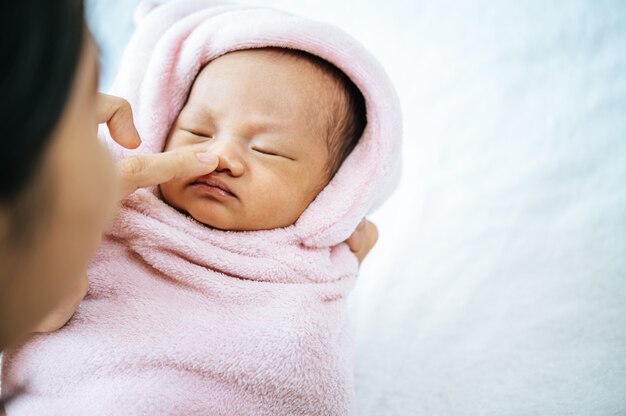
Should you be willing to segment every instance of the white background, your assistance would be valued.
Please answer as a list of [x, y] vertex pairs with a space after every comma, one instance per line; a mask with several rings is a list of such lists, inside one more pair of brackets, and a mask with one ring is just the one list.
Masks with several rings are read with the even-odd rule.
[[[357, 390], [360, 415], [626, 415], [626, 1], [496, 1], [402, 1], [354, 2], [337, 0], [243, 1], [277, 7], [340, 26], [361, 41], [382, 61], [400, 93], [405, 123], [402, 183], [392, 199], [372, 217], [382, 233], [378, 244], [363, 265], [358, 287], [351, 300], [355, 332]], [[89, 0], [89, 19], [102, 50], [103, 89], [111, 82], [132, 27], [131, 18], [136, 1]]]

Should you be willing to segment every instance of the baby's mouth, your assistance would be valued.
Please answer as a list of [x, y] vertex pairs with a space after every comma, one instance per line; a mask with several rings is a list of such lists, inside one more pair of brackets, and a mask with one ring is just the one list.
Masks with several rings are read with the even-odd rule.
[[232, 197], [237, 198], [235, 194], [231, 190], [223, 181], [216, 177], [210, 174], [198, 178], [190, 184], [197, 188], [211, 194], [216, 195], [227, 197]]

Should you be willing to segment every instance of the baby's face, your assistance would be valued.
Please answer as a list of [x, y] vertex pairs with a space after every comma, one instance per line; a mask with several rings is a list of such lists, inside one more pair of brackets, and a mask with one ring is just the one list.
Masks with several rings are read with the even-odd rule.
[[165, 201], [203, 223], [216, 228], [230, 230], [257, 230], [284, 227], [293, 224], [328, 181], [326, 167], [329, 156], [326, 139], [328, 129], [324, 112], [331, 97], [324, 90], [329, 81], [308, 61], [278, 54], [274, 51], [261, 49], [232, 52], [213, 61], [202, 70], [194, 82], [188, 100], [170, 129], [165, 151], [200, 143], [208, 143], [210, 149], [219, 159], [218, 169], [210, 175], [189, 180], [175, 180], [160, 186]]

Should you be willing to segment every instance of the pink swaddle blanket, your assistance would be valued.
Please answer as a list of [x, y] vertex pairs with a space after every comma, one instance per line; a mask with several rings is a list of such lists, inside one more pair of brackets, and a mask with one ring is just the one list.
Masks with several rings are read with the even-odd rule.
[[2, 380], [4, 392], [23, 384], [27, 391], [7, 407], [8, 415], [58, 414], [69, 415], [210, 415], [346, 415], [354, 413], [354, 388], [346, 297], [355, 283], [358, 263], [344, 242], [361, 219], [385, 200], [397, 183], [400, 169], [401, 118], [398, 100], [382, 68], [363, 47], [337, 28], [271, 9], [194, 0], [184, 0], [157, 7], [141, 19], [127, 50], [112, 93], [126, 97], [133, 107], [143, 143], [137, 151], [115, 149], [116, 157], [161, 151], [173, 120], [181, 109], [197, 73], [204, 64], [229, 51], [269, 46], [301, 49], [333, 63], [351, 78], [366, 98], [367, 126], [359, 143], [332, 180], [291, 227], [264, 231], [233, 232], [210, 229], [163, 203], [156, 189], [138, 191], [125, 200], [89, 269], [90, 291], [70, 322], [58, 332], [40, 335], [4, 354]]

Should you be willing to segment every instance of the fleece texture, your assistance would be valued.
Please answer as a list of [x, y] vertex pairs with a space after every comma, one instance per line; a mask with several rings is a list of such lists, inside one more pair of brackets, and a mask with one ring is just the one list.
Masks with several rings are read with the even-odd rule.
[[125, 415], [179, 414], [196, 415], [347, 415], [355, 413], [354, 386], [346, 297], [355, 284], [358, 264], [344, 241], [363, 217], [381, 204], [395, 187], [399, 172], [401, 125], [398, 100], [381, 66], [361, 45], [335, 27], [266, 8], [232, 5], [197, 0], [175, 2], [149, 10], [142, 6], [137, 30], [129, 45], [112, 92], [130, 100], [144, 144], [136, 151], [119, 150], [109, 143], [117, 158], [161, 151], [170, 128], [202, 66], [229, 51], [269, 46], [299, 49], [318, 56], [334, 64], [351, 78], [366, 98], [367, 126], [359, 143], [332, 180], [291, 227], [264, 231], [233, 232], [210, 229], [163, 203], [156, 189], [142, 190], [125, 199], [88, 272], [90, 291], [70, 323], [55, 333], [38, 336], [6, 353], [3, 365], [3, 389], [6, 393], [22, 385], [27, 392], [8, 406], [8, 414]]

